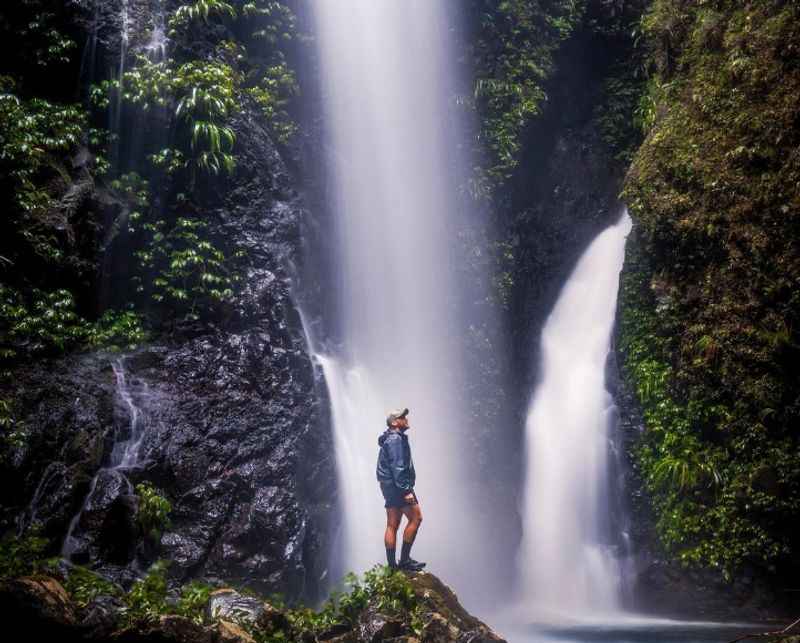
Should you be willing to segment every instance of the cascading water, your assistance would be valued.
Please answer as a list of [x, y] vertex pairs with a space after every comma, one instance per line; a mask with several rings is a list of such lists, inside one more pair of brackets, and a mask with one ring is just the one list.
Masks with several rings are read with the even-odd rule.
[[448, 34], [444, 18], [445, 3], [422, 0], [385, 1], [339, 0], [314, 3], [324, 103], [329, 130], [330, 170], [334, 186], [335, 258], [342, 347], [335, 355], [319, 355], [331, 398], [340, 484], [342, 516], [339, 570], [361, 571], [385, 559], [382, 536], [386, 517], [375, 477], [378, 435], [384, 430], [387, 410], [401, 406], [410, 407], [410, 436], [418, 480], [417, 489], [425, 520], [413, 554], [461, 588], [482, 563], [472, 549], [480, 540], [469, 512], [466, 480], [461, 464], [464, 413], [458, 401], [462, 364], [457, 341], [450, 335], [457, 326], [453, 310], [457, 297], [452, 265], [456, 209], [448, 171], [454, 164], [448, 143], [447, 95], [452, 74], [446, 67]]
[[609, 429], [616, 417], [616, 409], [605, 384], [605, 371], [615, 314], [620, 273], [624, 257], [625, 240], [632, 226], [626, 211], [617, 223], [602, 232], [586, 250], [563, 288], [543, 330], [541, 340], [541, 377], [530, 403], [526, 423], [526, 473], [523, 508], [523, 535], [520, 556], [522, 606], [533, 619], [585, 618], [589, 615], [614, 612], [618, 607], [620, 580], [619, 566], [613, 552], [608, 521], [608, 489]]
[[140, 453], [145, 434], [146, 424], [140, 407], [134, 400], [134, 396], [141, 401], [149, 398], [149, 391], [146, 382], [133, 387], [127, 380], [123, 359], [118, 359], [111, 364], [115, 375], [119, 415], [127, 419], [122, 430], [117, 430], [109, 464], [98, 470], [91, 482], [90, 489], [85, 498], [80, 509], [72, 519], [62, 545], [61, 555], [69, 559], [81, 545], [81, 539], [75, 535], [79, 529], [82, 516], [92, 502], [100, 477], [111, 476], [118, 478], [126, 494], [133, 494], [133, 487], [124, 473], [140, 465]]
[[155, 63], [160, 62], [166, 58], [168, 39], [167, 34], [165, 10], [163, 4], [163, 0], [157, 0], [152, 18], [152, 27], [148, 41], [144, 48], [144, 50], [151, 61]]

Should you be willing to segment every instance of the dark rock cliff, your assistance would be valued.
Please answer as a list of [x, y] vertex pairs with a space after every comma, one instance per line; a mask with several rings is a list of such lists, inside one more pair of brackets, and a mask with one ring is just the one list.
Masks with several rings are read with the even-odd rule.
[[[39, 523], [52, 543], [49, 553], [55, 554], [82, 507], [69, 547], [75, 561], [85, 563], [127, 586], [157, 556], [174, 560], [170, 573], [175, 581], [196, 577], [221, 577], [292, 598], [316, 599], [324, 581], [328, 544], [328, 523], [336, 485], [325, 410], [326, 394], [309, 356], [292, 292], [292, 273], [300, 260], [300, 224], [309, 214], [293, 185], [297, 183], [284, 161], [291, 152], [275, 145], [255, 105], [245, 103], [232, 124], [237, 142], [238, 172], [218, 191], [211, 182], [203, 196], [210, 235], [226, 247], [244, 250], [248, 256], [241, 286], [221, 316], [163, 327], [146, 345], [132, 353], [91, 352], [20, 365], [2, 385], [2, 398], [15, 400], [19, 424], [28, 430], [28, 442], [2, 467], [1, 516], [4, 529], [20, 530]], [[88, 177], [81, 215], [112, 242], [105, 244], [97, 266], [111, 293], [131, 290], [119, 252], [126, 239], [113, 229], [125, 212], [100, 182]], [[98, 3], [95, 13], [78, 13], [77, 28], [87, 29], [85, 58], [97, 66], [119, 67], [115, 3]], [[144, 479], [153, 483], [172, 504], [171, 526], [163, 535], [160, 548], [142, 541], [137, 530], [135, 485]], [[114, 445], [130, 438], [134, 412], [144, 436], [133, 466], [112, 469]], [[130, 4], [131, 44], [141, 43], [152, 12], [147, 2]]]

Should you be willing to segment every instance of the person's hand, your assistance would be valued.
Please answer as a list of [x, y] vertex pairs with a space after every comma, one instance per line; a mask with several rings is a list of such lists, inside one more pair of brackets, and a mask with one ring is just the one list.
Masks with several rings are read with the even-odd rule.
[[413, 493], [409, 492], [410, 493], [405, 494], [404, 499], [407, 504], [413, 504], [415, 503], [415, 499]]

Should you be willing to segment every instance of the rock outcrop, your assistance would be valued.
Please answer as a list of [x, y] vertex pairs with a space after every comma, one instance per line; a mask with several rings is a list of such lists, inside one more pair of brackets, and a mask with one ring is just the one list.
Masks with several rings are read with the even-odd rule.
[[383, 641], [398, 643], [505, 643], [490, 627], [464, 610], [451, 589], [433, 574], [421, 572], [408, 575], [414, 595], [417, 620], [411, 619], [408, 612], [387, 610], [376, 596], [371, 597], [361, 610], [347, 621], [316, 631], [291, 624], [287, 614], [259, 598], [242, 595], [230, 588], [222, 588], [212, 593], [201, 616], [192, 618], [175, 614], [163, 614], [148, 621], [124, 625], [105, 608], [106, 621], [111, 627], [97, 628], [97, 605], [108, 605], [108, 597], [97, 597], [82, 608], [73, 603], [57, 579], [46, 576], [23, 577], [0, 584], [0, 618], [8, 625], [24, 625], [30, 633], [58, 636], [58, 640], [68, 643], [73, 641], [133, 643], [250, 643], [271, 635], [277, 639], [307, 643], [379, 643]]

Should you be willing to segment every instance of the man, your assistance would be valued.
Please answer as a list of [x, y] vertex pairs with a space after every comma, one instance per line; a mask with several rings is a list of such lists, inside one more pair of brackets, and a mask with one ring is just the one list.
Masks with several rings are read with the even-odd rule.
[[[377, 461], [376, 474], [384, 497], [387, 514], [387, 525], [384, 539], [388, 564], [392, 568], [398, 568], [409, 571], [420, 571], [426, 564], [410, 558], [410, 551], [422, 520], [421, 510], [413, 487], [415, 483], [415, 472], [406, 431], [410, 428], [408, 418], [409, 408], [394, 410], [387, 417], [387, 428], [378, 440], [380, 448]], [[407, 519], [407, 524], [403, 533], [403, 541], [399, 566], [396, 560], [396, 537], [403, 514]]]

